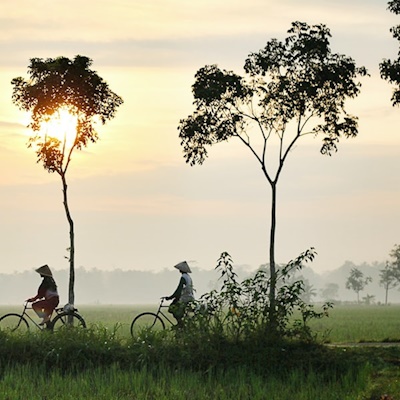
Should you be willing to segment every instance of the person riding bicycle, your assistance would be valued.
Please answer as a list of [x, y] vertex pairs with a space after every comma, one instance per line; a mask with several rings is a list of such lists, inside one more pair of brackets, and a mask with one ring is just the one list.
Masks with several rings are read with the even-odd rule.
[[181, 272], [181, 277], [177, 288], [174, 293], [170, 296], [165, 297], [168, 301], [174, 299], [168, 309], [169, 312], [173, 314], [179, 325], [182, 323], [182, 319], [184, 315], [187, 304], [195, 299], [192, 279], [188, 274], [192, 272], [186, 261], [182, 261], [173, 267], [177, 269]]
[[51, 271], [48, 265], [44, 265], [34, 270], [44, 279], [38, 289], [37, 295], [33, 297], [26, 300], [28, 302], [32, 302], [32, 307], [38, 316], [44, 319], [38, 324], [41, 325], [48, 324], [50, 320], [52, 314], [54, 310], [59, 304], [59, 297], [56, 284]]

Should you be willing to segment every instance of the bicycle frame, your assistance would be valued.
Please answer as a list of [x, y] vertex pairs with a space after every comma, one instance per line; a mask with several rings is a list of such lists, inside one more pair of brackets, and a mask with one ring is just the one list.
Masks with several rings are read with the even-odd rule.
[[32, 305], [31, 307], [28, 306], [28, 302], [24, 302], [24, 306], [23, 310], [21, 314], [21, 317], [31, 321], [37, 328], [41, 330], [46, 328], [46, 325], [40, 326], [27, 311], [28, 310], [33, 310], [33, 309]]
[[162, 308], [167, 308], [170, 306], [168, 305], [163, 305], [163, 304], [166, 299], [165, 297], [162, 297], [157, 311], [155, 314], [160, 317], [160, 313], [161, 314], [163, 318], [167, 320], [171, 325], [176, 325], [176, 323], [175, 323], [169, 319], [167, 315], [163, 313]]
[[[29, 319], [39, 330], [47, 329], [47, 326], [45, 325], [39, 325], [27, 311], [28, 310], [33, 310], [33, 308], [31, 305], [29, 308], [28, 304], [30, 304], [28, 302], [24, 302], [24, 307], [22, 312], [20, 315], [21, 317], [26, 319], [29, 325]], [[62, 313], [61, 312], [64, 310], [61, 308], [57, 308], [54, 310], [56, 314]]]

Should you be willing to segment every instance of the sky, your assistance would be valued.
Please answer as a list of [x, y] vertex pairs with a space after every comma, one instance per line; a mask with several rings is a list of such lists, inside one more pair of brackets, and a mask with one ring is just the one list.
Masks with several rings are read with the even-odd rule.
[[270, 189], [256, 161], [240, 143], [233, 140], [213, 146], [204, 165], [192, 167], [185, 163], [177, 129], [179, 121], [194, 112], [191, 88], [197, 70], [210, 63], [242, 75], [246, 56], [263, 48], [271, 38], [284, 39], [293, 21], [327, 25], [331, 29], [331, 51], [347, 55], [368, 69], [370, 76], [363, 78], [361, 95], [346, 104], [346, 109], [360, 119], [358, 138], [340, 141], [338, 153], [330, 157], [319, 154], [321, 139], [304, 137], [292, 152], [285, 166], [278, 188], [276, 261], [284, 264], [312, 246], [318, 254], [311, 266], [318, 274], [337, 268], [347, 260], [358, 263], [387, 260], [394, 245], [399, 243], [400, 197], [400, 138], [398, 134], [400, 110], [391, 106], [392, 86], [379, 78], [379, 63], [385, 58], [396, 58], [399, 46], [388, 30], [400, 22], [399, 17], [389, 12], [385, 0], [192, 0], [93, 0], [64, 2], [57, 0], [2, 0], [0, 7], [0, 273], [13, 273], [32, 269], [46, 263], [53, 269], [68, 269], [69, 229], [62, 202], [61, 177], [46, 172], [36, 161], [35, 152], [26, 146], [29, 134], [26, 117], [11, 101], [11, 79], [20, 76], [27, 78], [27, 67], [31, 58], [84, 55], [93, 59], [93, 68], [124, 101], [114, 119], [99, 128], [100, 141], [75, 154], [67, 176], [70, 208], [75, 225], [76, 266], [86, 268], [160, 271], [184, 260], [201, 269], [213, 269], [221, 253], [229, 252], [235, 264], [254, 269], [268, 261], [270, 214]]

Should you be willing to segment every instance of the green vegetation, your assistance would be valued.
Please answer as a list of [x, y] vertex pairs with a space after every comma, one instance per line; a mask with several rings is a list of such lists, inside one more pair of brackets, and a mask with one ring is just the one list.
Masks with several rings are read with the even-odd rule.
[[[397, 318], [400, 306], [341, 306], [331, 309], [332, 304], [308, 305], [300, 298], [304, 290], [303, 282], [295, 280], [294, 273], [302, 268], [302, 262], [312, 261], [313, 252], [308, 250], [279, 270], [276, 303], [278, 312], [277, 324], [271, 335], [267, 318], [269, 305], [268, 293], [264, 288], [269, 285], [269, 276], [265, 270], [260, 270], [252, 277], [239, 282], [233, 268], [229, 254], [223, 252], [216, 268], [221, 277], [221, 287], [201, 297], [185, 319], [185, 327], [156, 331], [142, 330], [132, 337], [128, 329], [134, 317], [142, 311], [153, 311], [155, 306], [143, 307], [95, 306], [78, 308], [88, 324], [88, 329], [58, 332], [38, 331], [15, 333], [0, 330], [0, 377], [7, 399], [29, 398], [146, 399], [264, 399], [268, 392], [268, 399], [381, 399], [381, 395], [400, 396], [400, 389], [392, 379], [400, 359], [400, 345], [378, 347], [360, 346], [359, 341], [399, 341]], [[20, 311], [5, 308], [3, 312]], [[326, 344], [331, 341], [342, 345]], [[357, 343], [343, 345], [349, 341]]]
[[[188, 338], [173, 330], [142, 335], [136, 338], [130, 338], [129, 324], [136, 313], [155, 307], [115, 306], [81, 306], [80, 311], [88, 322], [90, 328], [83, 332], [51, 334], [34, 330], [29, 334], [8, 334], [0, 331], [0, 380], [4, 399], [53, 399], [179, 399], [263, 399], [268, 392], [268, 399], [379, 399], [385, 393], [400, 399], [397, 365], [400, 359], [400, 346], [374, 347], [338, 347], [310, 343], [306, 344], [292, 339], [273, 344], [245, 342], [240, 344], [215, 336], [209, 342], [199, 342], [196, 337]], [[388, 338], [400, 340], [400, 306], [354, 306], [334, 307], [328, 317], [310, 322], [310, 326], [321, 333], [330, 329], [330, 342], [382, 341]], [[0, 313], [11, 311], [11, 307], [1, 306]]]
[[137, 371], [126, 370], [114, 365], [108, 368], [97, 368], [77, 374], [60, 374], [59, 370], [48, 373], [43, 367], [19, 366], [6, 371], [3, 376], [1, 383], [3, 399], [18, 400], [66, 399], [127, 400], [137, 399], [144, 400], [152, 399], [197, 400], [229, 400], [233, 399], [242, 400], [286, 399], [307, 400], [311, 399], [330, 400], [345, 399], [354, 400], [358, 389], [363, 389], [363, 379], [367, 373], [367, 369], [354, 373], [349, 373], [342, 381], [342, 385], [338, 385], [334, 380], [328, 383], [321, 380], [317, 373], [310, 373], [306, 380], [299, 372], [290, 373], [284, 380], [277, 377], [267, 379], [243, 370], [231, 371], [224, 373], [206, 374], [162, 368], [155, 371], [144, 369]]

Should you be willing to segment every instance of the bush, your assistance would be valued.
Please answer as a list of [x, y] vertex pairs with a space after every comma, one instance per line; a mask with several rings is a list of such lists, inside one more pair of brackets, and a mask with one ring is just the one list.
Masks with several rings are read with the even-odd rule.
[[[316, 336], [309, 327], [310, 320], [325, 317], [332, 306], [330, 302], [324, 303], [320, 312], [315, 311], [314, 306], [304, 302], [301, 297], [304, 292], [304, 285], [302, 280], [293, 280], [293, 274], [302, 268], [304, 262], [312, 261], [315, 254], [312, 249], [303, 253], [278, 271], [277, 276], [278, 289], [277, 293], [275, 314], [277, 318], [277, 326], [272, 328], [269, 321], [270, 309], [269, 298], [270, 278], [267, 271], [263, 269], [258, 270], [254, 276], [240, 283], [237, 279], [237, 274], [233, 271], [232, 260], [228, 253], [222, 253], [215, 269], [221, 273], [222, 286], [219, 291], [215, 290], [202, 296], [200, 300], [191, 304], [191, 310], [185, 319], [185, 329], [192, 335], [202, 335], [206, 337], [222, 337], [237, 342], [246, 338], [254, 338], [254, 336], [268, 336], [272, 341], [282, 337], [294, 337], [311, 342], [315, 340]], [[296, 310], [301, 317], [292, 319]]]

